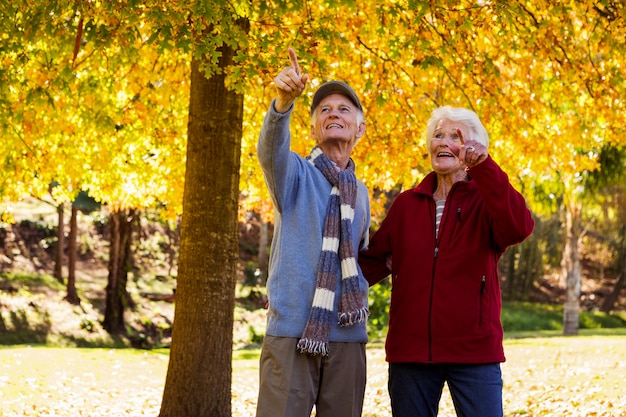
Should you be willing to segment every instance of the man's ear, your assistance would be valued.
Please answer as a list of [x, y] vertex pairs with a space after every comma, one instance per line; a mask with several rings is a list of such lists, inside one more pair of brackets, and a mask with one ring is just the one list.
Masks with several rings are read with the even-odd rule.
[[361, 122], [358, 127], [357, 129], [356, 136], [357, 139], [361, 137], [365, 134], [366, 130], [366, 124], [365, 122]]

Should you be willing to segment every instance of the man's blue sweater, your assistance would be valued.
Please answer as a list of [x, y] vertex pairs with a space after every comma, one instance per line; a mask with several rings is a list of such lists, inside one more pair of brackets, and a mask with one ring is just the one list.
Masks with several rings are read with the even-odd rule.
[[[257, 147], [258, 156], [275, 209], [274, 233], [271, 247], [267, 285], [269, 304], [266, 335], [300, 338], [308, 320], [316, 284], [318, 265], [322, 244], [322, 232], [332, 186], [318, 169], [302, 157], [290, 150], [290, 117], [293, 107], [284, 114], [276, 113], [273, 102], [266, 115], [260, 134]], [[355, 256], [368, 245], [370, 215], [368, 190], [362, 182], [358, 181], [358, 191], [352, 230], [352, 241]], [[366, 323], [343, 327], [335, 323], [331, 329], [330, 342], [367, 342]], [[363, 305], [367, 306], [368, 283], [358, 267], [360, 288], [363, 298]], [[338, 311], [341, 287], [341, 272], [338, 268], [334, 307], [335, 315]]]

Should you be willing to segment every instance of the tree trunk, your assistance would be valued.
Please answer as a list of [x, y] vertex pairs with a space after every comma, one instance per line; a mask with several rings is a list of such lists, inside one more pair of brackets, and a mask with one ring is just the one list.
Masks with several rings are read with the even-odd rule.
[[[524, 278], [522, 290], [525, 300], [529, 299], [533, 290], [535, 287], [535, 282], [541, 277], [542, 265], [541, 252], [538, 246], [538, 239], [535, 237], [531, 237], [531, 239], [527, 239], [526, 247], [527, 247], [525, 263], [524, 264]], [[539, 220], [535, 219], [535, 224], [536, 226]]]
[[622, 289], [626, 283], [626, 236], [626, 224], [623, 224], [621, 228], [620, 235], [618, 253], [619, 254], [617, 263], [618, 267], [618, 277], [610, 294], [607, 296], [602, 305], [601, 310], [602, 311], [608, 314], [612, 311], [619, 298]]
[[582, 276], [582, 269], [578, 249], [580, 229], [580, 218], [581, 208], [575, 203], [571, 203], [566, 213], [566, 236], [563, 263], [566, 287], [566, 295], [563, 316], [563, 335], [577, 335], [579, 330], [579, 321], [580, 299]]
[[64, 283], [63, 276], [63, 264], [65, 244], [64, 227], [64, 203], [57, 205], [58, 222], [57, 235], [57, 245], [55, 255], [55, 260], [53, 276], [61, 283]]
[[508, 301], [520, 301], [517, 297], [517, 286], [515, 270], [515, 258], [519, 249], [519, 244], [508, 248], [501, 258], [499, 265], [500, 268], [505, 271], [504, 274], [506, 278], [504, 295]]
[[130, 251], [132, 240], [132, 226], [134, 215], [134, 209], [115, 212], [110, 214], [110, 227], [109, 270], [106, 290], [105, 311], [105, 315], [103, 325], [104, 329], [111, 334], [125, 334], [125, 329], [124, 314], [128, 296], [126, 286], [128, 276], [130, 256]]
[[626, 281], [626, 263], [622, 268], [622, 270], [616, 281], [610, 294], [606, 298], [603, 303], [600, 309], [603, 312], [607, 314], [611, 313], [614, 309], [618, 299]]
[[70, 303], [76, 305], [80, 305], [80, 299], [77, 293], [75, 275], [77, 252], [77, 215], [78, 209], [72, 205], [70, 223], [70, 229], [68, 245], [68, 270], [67, 293], [65, 299]]
[[[232, 350], [234, 311], [234, 299], [238, 254], [238, 224], [239, 173], [243, 119], [243, 96], [226, 89], [224, 74], [214, 74], [208, 80], [201, 68], [202, 63], [195, 57], [191, 65], [191, 83], [186, 170], [175, 310], [170, 358], [159, 417], [231, 417]], [[221, 55], [219, 66], [223, 69], [233, 63], [234, 52], [226, 46], [219, 48]]]
[[178, 217], [175, 221], [175, 229], [172, 229], [172, 222], [168, 222], [166, 226], [166, 235], [168, 238], [168, 245], [167, 249], [168, 261], [168, 275], [169, 277], [173, 276], [177, 263], [177, 250], [180, 246], [179, 238], [180, 234], [180, 222]]

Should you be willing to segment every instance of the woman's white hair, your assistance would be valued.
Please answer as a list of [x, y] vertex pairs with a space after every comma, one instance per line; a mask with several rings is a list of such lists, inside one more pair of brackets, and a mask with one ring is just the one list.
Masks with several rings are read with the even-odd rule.
[[487, 132], [476, 113], [466, 108], [459, 108], [448, 106], [442, 106], [437, 108], [432, 112], [431, 117], [427, 123], [425, 138], [428, 151], [430, 154], [430, 143], [435, 129], [438, 123], [442, 120], [448, 120], [465, 124], [469, 130], [469, 137], [463, 138], [475, 140], [482, 144], [488, 148], [489, 144], [489, 137]]

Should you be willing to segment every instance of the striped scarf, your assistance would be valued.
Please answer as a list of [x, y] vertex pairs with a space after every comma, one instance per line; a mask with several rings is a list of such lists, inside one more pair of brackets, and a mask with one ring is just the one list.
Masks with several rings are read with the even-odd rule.
[[338, 321], [340, 326], [349, 326], [366, 320], [369, 313], [367, 307], [363, 305], [359, 284], [357, 265], [352, 244], [352, 226], [357, 194], [357, 182], [354, 170], [354, 162], [350, 159], [347, 169], [341, 170], [316, 146], [307, 158], [309, 162], [319, 169], [332, 186], [324, 224], [322, 246], [318, 269], [316, 287], [309, 319], [297, 346], [301, 353], [328, 355], [330, 330], [334, 320], [333, 316], [336, 284], [337, 276], [336, 272], [340, 266], [342, 277]]

